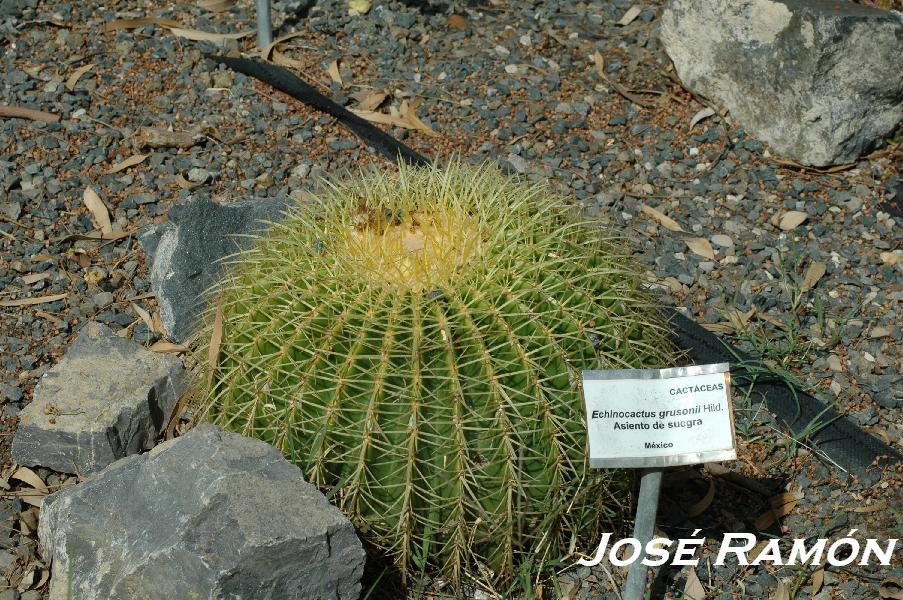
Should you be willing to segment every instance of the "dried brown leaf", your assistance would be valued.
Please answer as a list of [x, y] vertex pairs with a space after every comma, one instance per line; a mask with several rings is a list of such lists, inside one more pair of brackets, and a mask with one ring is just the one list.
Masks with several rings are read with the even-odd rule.
[[716, 333], [729, 334], [734, 333], [735, 329], [731, 323], [725, 322], [720, 322], [718, 323], [701, 323], [701, 326], [705, 329], [711, 332]]
[[705, 590], [695, 571], [695, 569], [691, 567], [688, 571], [687, 580], [684, 588], [682, 597], [688, 600], [704, 600], [706, 596]]
[[171, 147], [186, 149], [190, 148], [198, 143], [203, 138], [198, 134], [193, 132], [179, 131], [172, 131], [164, 128], [152, 127], [141, 127], [136, 134], [136, 144], [140, 147], [160, 148]]
[[112, 233], [112, 225], [110, 219], [108, 210], [96, 192], [92, 187], [89, 186], [84, 189], [83, 198], [84, 203], [91, 213], [95, 223], [104, 235]]
[[229, 9], [236, 4], [236, 0], [198, 0], [196, 3], [197, 6], [205, 10], [212, 12], [222, 12]]
[[150, 156], [150, 154], [135, 154], [111, 166], [111, 167], [107, 172], [107, 174], [113, 174], [121, 171], [133, 166], [140, 164]]
[[749, 322], [755, 315], [757, 311], [756, 307], [754, 305], [748, 312], [742, 312], [736, 309], [732, 310], [728, 315], [729, 322], [736, 332], [740, 332], [744, 331]]
[[776, 589], [774, 593], [771, 597], [771, 600], [791, 600], [791, 590], [789, 585], [783, 581], [779, 580]]
[[[85, 234], [71, 234], [55, 240], [61, 243], [67, 243], [73, 241], [112, 241], [128, 237], [132, 235], [136, 232], [136, 228], [131, 230], [118, 232], [113, 232], [106, 234], [99, 232], [92, 232]], [[81, 259], [77, 257], [77, 259], [81, 263]]]
[[803, 497], [801, 492], [797, 491], [791, 491], [778, 494], [769, 498], [770, 509], [760, 515], [755, 522], [755, 527], [760, 531], [768, 528], [779, 519], [791, 513], [799, 500]]
[[694, 126], [703, 120], [716, 114], [715, 110], [710, 107], [706, 107], [697, 112], [693, 117], [690, 122], [688, 129], [692, 130]]
[[290, 33], [274, 40], [261, 50], [260, 55], [264, 60], [270, 60], [272, 54], [279, 46], [292, 39], [307, 35], [306, 31], [300, 31], [296, 32]]
[[628, 25], [634, 21], [642, 12], [642, 8], [636, 5], [633, 5], [628, 9], [622, 17], [617, 23], [617, 25], [622, 26]]
[[903, 578], [895, 576], [891, 576], [883, 579], [879, 586], [879, 595], [882, 600], [903, 600]]
[[89, 63], [77, 69], [70, 75], [65, 84], [67, 89], [72, 92], [75, 88], [77, 83], [82, 76], [89, 71], [95, 66], [95, 63]]
[[371, 91], [373, 92], [359, 94], [354, 97], [359, 101], [355, 109], [365, 111], [373, 111], [377, 109], [388, 96], [388, 94], [382, 91]]
[[779, 223], [779, 228], [783, 231], [789, 231], [794, 229], [806, 221], [808, 217], [807, 213], [799, 211], [788, 211], [781, 216]]
[[713, 248], [710, 242], [705, 238], [690, 238], [685, 240], [688, 247], [693, 253], [713, 261], [715, 260], [715, 256]]
[[230, 33], [218, 33], [178, 27], [169, 27], [170, 32], [176, 36], [196, 41], [208, 41], [218, 44], [222, 44], [229, 40], [236, 40], [253, 35], [256, 31], [252, 30], [242, 32]]
[[812, 262], [807, 269], [800, 287], [801, 291], [805, 292], [815, 287], [818, 282], [826, 273], [826, 264], [822, 262]]
[[45, 303], [54, 302], [68, 297], [69, 293], [58, 294], [38, 297], [23, 298], [21, 299], [0, 301], [0, 307], [17, 307], [33, 305]]
[[159, 310], [157, 310], [153, 313], [152, 320], [152, 326], [151, 330], [162, 334], [166, 334], [165, 328], [162, 322], [160, 315]]
[[860, 506], [849, 509], [853, 512], [861, 514], [875, 512], [887, 509], [887, 504], [885, 501], [881, 501], [874, 504], [864, 506]]
[[33, 584], [32, 589], [41, 589], [46, 583], [49, 579], [50, 575], [50, 569], [42, 569], [40, 578], [37, 582]]
[[184, 353], [189, 351], [189, 346], [182, 344], [178, 344], [162, 340], [153, 344], [149, 349], [154, 352], [162, 353], [175, 354]]
[[216, 367], [217, 369], [223, 330], [223, 311], [222, 304], [217, 304], [213, 326], [213, 331], [208, 351], [208, 363], [209, 367], [208, 380], [208, 386], [211, 385]]
[[274, 64], [298, 70], [302, 70], [306, 67], [302, 62], [292, 59], [283, 54], [279, 49], [273, 49], [271, 60]]
[[674, 232], [683, 232], [683, 230], [679, 223], [656, 209], [645, 204], [643, 204], [641, 208], [642, 212], [656, 219], [663, 226], [667, 229]]
[[104, 24], [101, 28], [101, 32], [108, 32], [123, 29], [133, 29], [150, 24], [166, 27], [180, 27], [180, 22], [171, 19], [152, 17], [143, 17], [145, 18], [123, 19], [117, 19]]
[[402, 117], [412, 125], [412, 128], [423, 132], [429, 135], [437, 136], [439, 135], [417, 116], [416, 111], [419, 105], [419, 102], [409, 104], [407, 101], [402, 101], [399, 110]]
[[705, 512], [709, 507], [711, 505], [715, 495], [715, 485], [713, 479], [708, 479], [708, 488], [706, 494], [697, 502], [687, 509], [686, 514], [687, 518], [693, 518], [698, 516]]
[[157, 330], [155, 330], [153, 320], [151, 316], [148, 312], [138, 305], [134, 303], [131, 303], [131, 307], [136, 314], [140, 317], [145, 324], [149, 331], [153, 332]]
[[27, 467], [21, 466], [10, 476], [11, 479], [15, 479], [28, 485], [38, 491], [47, 494], [48, 490], [43, 480], [33, 471]]
[[339, 84], [340, 86], [344, 85], [342, 79], [339, 69], [338, 62], [336, 59], [329, 64], [327, 71], [332, 81]]
[[820, 566], [813, 571], [810, 577], [811, 587], [810, 594], [814, 596], [816, 594], [822, 589], [824, 582], [824, 567]]
[[40, 273], [33, 273], [21, 276], [22, 281], [27, 285], [30, 285], [42, 280], [50, 278], [51, 274], [47, 272]]
[[5, 118], [18, 118], [27, 119], [45, 122], [56, 122], [60, 119], [59, 115], [56, 115], [39, 110], [7, 105], [5, 104], [0, 104], [0, 117]]
[[[28, 509], [19, 513], [19, 519], [22, 526], [26, 527], [31, 531], [36, 531], [38, 523], [38, 514], [34, 507]], [[22, 534], [27, 535], [23, 530]]]

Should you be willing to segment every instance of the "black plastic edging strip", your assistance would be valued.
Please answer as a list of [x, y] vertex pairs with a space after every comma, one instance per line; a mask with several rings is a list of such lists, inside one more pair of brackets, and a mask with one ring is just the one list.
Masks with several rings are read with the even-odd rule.
[[[848, 472], [861, 474], [881, 456], [898, 463], [903, 457], [888, 445], [863, 431], [850, 420], [827, 407], [815, 397], [774, 376], [770, 377], [760, 361], [728, 346], [715, 335], [675, 310], [669, 310], [666, 316], [674, 327], [673, 339], [676, 345], [686, 351], [691, 359], [698, 363], [730, 362], [732, 376], [739, 386], [751, 386], [752, 393], [760, 396], [768, 408], [795, 434], [807, 433], [807, 438], [839, 466]], [[350, 111], [334, 102], [286, 69], [271, 64], [249, 59], [207, 54], [208, 58], [238, 72], [254, 77], [335, 118], [377, 152], [394, 161], [402, 160], [415, 165], [430, 165], [430, 160]]]
[[676, 345], [686, 350], [690, 358], [699, 363], [730, 362], [732, 378], [741, 386], [751, 386], [753, 393], [761, 397], [770, 411], [786, 424], [790, 431], [796, 434], [810, 430], [807, 443], [814, 442], [816, 447], [847, 471], [860, 474], [879, 457], [887, 457], [892, 463], [901, 460], [901, 454], [877, 438], [866, 433], [846, 417], [827, 407], [818, 399], [777, 376], [770, 376], [760, 361], [732, 347], [688, 317], [675, 310], [670, 310], [667, 316], [674, 327], [673, 339]]
[[413, 165], [428, 165], [432, 162], [427, 158], [344, 107], [334, 102], [308, 83], [304, 81], [285, 68], [256, 60], [211, 54], [205, 54], [208, 59], [224, 65], [237, 72], [256, 78], [318, 110], [334, 117], [378, 153], [393, 161], [403, 160]]

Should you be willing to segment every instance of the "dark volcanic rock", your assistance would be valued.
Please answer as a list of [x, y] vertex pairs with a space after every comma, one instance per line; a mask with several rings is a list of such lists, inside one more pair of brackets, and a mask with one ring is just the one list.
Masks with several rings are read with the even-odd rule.
[[350, 522], [304, 479], [299, 468], [286, 461], [274, 446], [203, 424], [186, 435], [160, 445], [147, 454], [133, 456], [117, 462], [85, 482], [47, 496], [40, 513], [39, 536], [45, 557], [53, 560], [50, 599], [115, 600], [141, 600], [181, 598], [247, 598], [349, 600], [358, 598], [365, 554]]
[[203, 294], [216, 283], [222, 270], [221, 260], [246, 246], [249, 235], [266, 230], [267, 223], [278, 219], [287, 204], [279, 200], [254, 200], [230, 204], [219, 204], [207, 198], [196, 197], [174, 207], [169, 211], [169, 221], [152, 227], [141, 234], [140, 241], [150, 257], [151, 285], [158, 301], [161, 319], [165, 328], [173, 339], [183, 341], [192, 334], [198, 316], [203, 309]]
[[60, 472], [86, 474], [99, 471], [117, 459], [151, 448], [162, 431], [183, 389], [183, 369], [180, 360], [173, 356], [147, 351], [137, 344], [119, 337], [104, 325], [92, 322], [86, 324], [64, 358], [44, 375], [36, 387], [32, 402], [19, 413], [19, 427], [13, 439], [11, 452], [15, 461], [23, 465], [48, 467]]

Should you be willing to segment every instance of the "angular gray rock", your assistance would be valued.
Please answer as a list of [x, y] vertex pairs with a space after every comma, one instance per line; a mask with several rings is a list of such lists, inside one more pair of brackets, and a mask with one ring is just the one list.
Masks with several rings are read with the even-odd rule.
[[350, 522], [272, 446], [204, 423], [180, 438], [161, 444], [148, 453], [125, 458], [80, 484], [46, 496], [41, 510], [38, 534], [45, 558], [52, 558], [50, 600], [168, 600], [176, 598], [211, 599], [347, 600], [358, 598], [365, 554]]
[[149, 228], [140, 234], [139, 240], [150, 258], [151, 272], [151, 287], [158, 301], [161, 320], [170, 337], [180, 342], [186, 340], [193, 332], [198, 317], [202, 311], [204, 294], [218, 280], [223, 268], [221, 260], [247, 246], [248, 235], [263, 232], [269, 223], [279, 219], [287, 204], [286, 200], [260, 199], [222, 205], [204, 197], [194, 197], [169, 209], [169, 221]]
[[17, 464], [48, 467], [60, 472], [86, 474], [98, 471], [118, 459], [153, 447], [155, 440], [163, 430], [184, 387], [184, 370], [178, 358], [148, 351], [137, 344], [119, 337], [103, 324], [89, 322], [82, 329], [62, 360], [42, 376], [35, 389], [32, 402], [21, 411], [19, 425], [12, 442], [11, 455]]
[[748, 133], [770, 144], [774, 152], [802, 163], [819, 166], [853, 161], [889, 132], [903, 119], [903, 79], [900, 62], [903, 55], [903, 13], [879, 10], [848, 1], [804, 0], [670, 0], [662, 15], [660, 37], [683, 83], [691, 90], [723, 104]]

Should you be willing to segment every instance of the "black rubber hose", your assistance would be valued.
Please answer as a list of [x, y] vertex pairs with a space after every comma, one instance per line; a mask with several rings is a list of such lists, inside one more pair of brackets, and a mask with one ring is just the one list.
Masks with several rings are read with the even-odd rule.
[[[880, 457], [894, 463], [903, 457], [891, 447], [863, 431], [850, 420], [827, 407], [815, 397], [768, 373], [760, 361], [727, 345], [716, 336], [679, 312], [670, 309], [666, 315], [673, 326], [673, 339], [676, 345], [685, 350], [693, 361], [699, 363], [731, 362], [732, 379], [740, 386], [751, 386], [751, 392], [761, 397], [768, 409], [784, 422], [792, 434], [803, 434], [833, 461], [847, 472], [861, 474]], [[429, 165], [430, 160], [330, 99], [286, 69], [261, 61], [207, 54], [208, 58], [234, 70], [256, 78], [335, 118], [376, 151], [393, 161], [403, 160], [414, 165]]]

